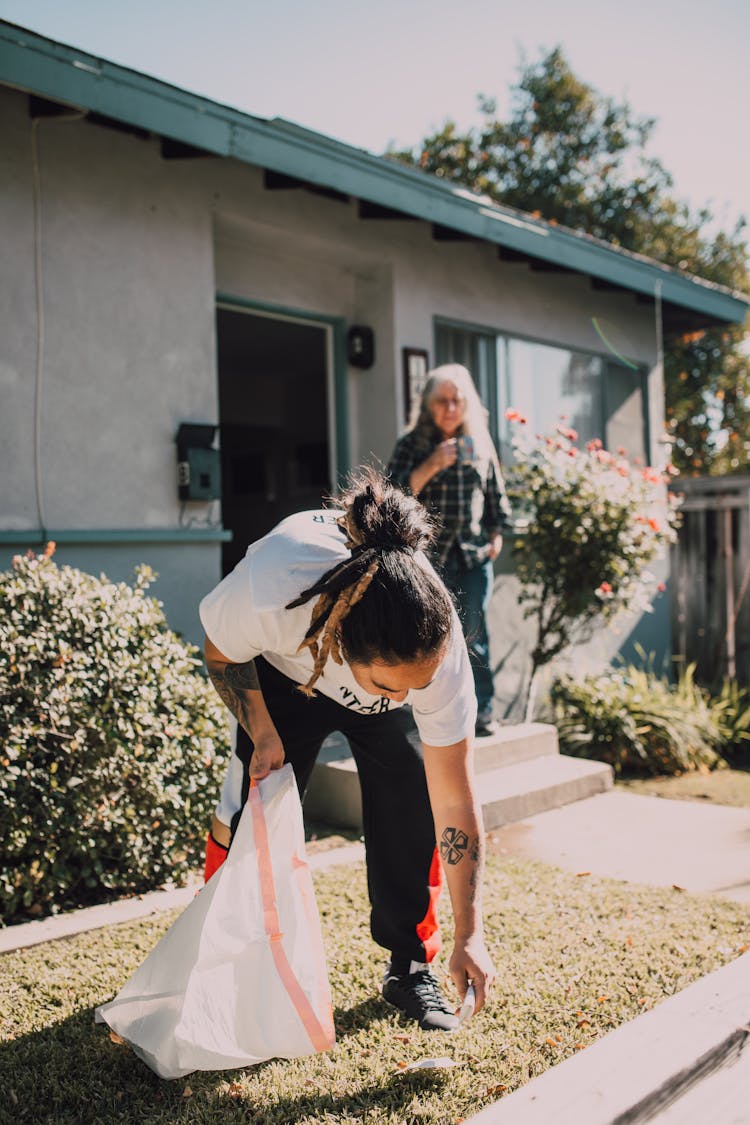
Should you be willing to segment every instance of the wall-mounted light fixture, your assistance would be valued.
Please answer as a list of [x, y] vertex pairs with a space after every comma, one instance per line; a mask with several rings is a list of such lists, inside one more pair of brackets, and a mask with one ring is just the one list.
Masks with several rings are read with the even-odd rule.
[[350, 365], [358, 368], [365, 369], [371, 368], [375, 360], [374, 332], [370, 327], [358, 325], [352, 325], [347, 332], [347, 358]]

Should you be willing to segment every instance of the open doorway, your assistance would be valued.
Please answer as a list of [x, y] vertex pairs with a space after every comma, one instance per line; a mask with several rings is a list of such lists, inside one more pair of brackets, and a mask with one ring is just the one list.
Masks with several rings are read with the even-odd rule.
[[223, 574], [228, 573], [244, 555], [247, 546], [292, 512], [320, 507], [323, 497], [331, 491], [331, 452], [329, 436], [329, 400], [330, 330], [326, 325], [219, 305], [217, 309], [217, 338], [222, 476], [222, 514], [224, 527], [233, 530], [233, 539], [223, 547]]

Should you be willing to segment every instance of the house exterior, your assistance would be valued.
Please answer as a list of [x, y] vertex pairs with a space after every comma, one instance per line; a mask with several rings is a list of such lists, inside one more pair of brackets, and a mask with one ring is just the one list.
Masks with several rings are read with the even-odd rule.
[[[598, 437], [654, 464], [664, 463], [661, 335], [743, 320], [748, 300], [720, 287], [494, 203], [420, 173], [278, 120], [258, 119], [10, 25], [0, 22], [0, 234], [0, 568], [17, 552], [56, 540], [58, 560], [117, 579], [128, 579], [137, 563], [146, 561], [160, 574], [154, 588], [174, 628], [199, 642], [198, 602], [255, 538], [292, 510], [315, 506], [350, 466], [388, 458], [427, 367], [453, 358], [469, 365], [490, 412], [495, 438], [507, 457], [506, 407], [522, 409], [537, 429], [549, 429], [563, 413], [584, 438]], [[500, 561], [492, 617], [499, 696], [512, 697], [527, 647], [508, 550]], [[669, 617], [665, 603], [638, 634], [646, 649], [668, 649]], [[589, 646], [588, 661], [608, 660], [626, 637], [606, 634]]]

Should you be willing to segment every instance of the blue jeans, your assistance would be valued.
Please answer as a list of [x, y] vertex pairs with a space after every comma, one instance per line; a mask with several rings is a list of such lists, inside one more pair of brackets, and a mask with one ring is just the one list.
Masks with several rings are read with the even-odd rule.
[[468, 570], [462, 564], [456, 553], [452, 551], [440, 572], [444, 582], [455, 598], [466, 641], [474, 678], [479, 717], [488, 718], [492, 715], [494, 691], [494, 683], [490, 665], [489, 639], [487, 630], [486, 615], [492, 593], [494, 572], [492, 562], [488, 561]]

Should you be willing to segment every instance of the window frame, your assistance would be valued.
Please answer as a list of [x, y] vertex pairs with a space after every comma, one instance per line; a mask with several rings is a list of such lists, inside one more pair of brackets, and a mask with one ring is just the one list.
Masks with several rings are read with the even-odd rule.
[[[613, 412], [609, 410], [607, 394], [608, 372], [613, 369], [632, 371], [637, 381], [641, 399], [643, 458], [648, 464], [651, 445], [651, 428], [649, 382], [649, 370], [646, 364], [637, 364], [635, 370], [604, 352], [591, 348], [575, 347], [552, 340], [468, 321], [464, 321], [436, 315], [433, 319], [433, 341], [436, 365], [448, 362], [462, 362], [446, 357], [441, 347], [440, 333], [443, 329], [479, 338], [494, 340], [494, 352], [486, 378], [477, 383], [480, 396], [488, 410], [491, 436], [499, 451], [510, 444], [510, 427], [504, 417], [505, 411], [513, 405], [511, 401], [511, 367], [509, 359], [509, 345], [513, 341], [555, 349], [571, 354], [598, 359], [603, 364], [599, 414], [600, 438], [606, 443], [607, 424]], [[487, 382], [486, 391], [481, 382]]]

